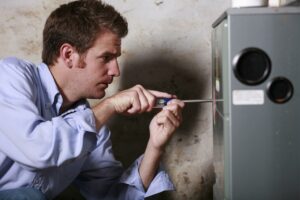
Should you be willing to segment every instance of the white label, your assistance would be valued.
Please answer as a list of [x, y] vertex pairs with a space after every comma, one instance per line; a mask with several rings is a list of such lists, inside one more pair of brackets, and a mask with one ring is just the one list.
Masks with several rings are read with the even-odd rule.
[[217, 88], [215, 88], [217, 92], [220, 92], [220, 83], [219, 79], [216, 79], [215, 86]]
[[233, 104], [236, 105], [263, 105], [264, 103], [264, 91], [262, 90], [234, 90], [233, 93]]

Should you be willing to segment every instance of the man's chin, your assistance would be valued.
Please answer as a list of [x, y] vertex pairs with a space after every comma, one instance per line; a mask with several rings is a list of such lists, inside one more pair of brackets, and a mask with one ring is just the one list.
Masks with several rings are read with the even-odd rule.
[[100, 99], [104, 97], [106, 93], [104, 92], [106, 91], [103, 91], [100, 93], [92, 95], [89, 97], [87, 98], [90, 99]]

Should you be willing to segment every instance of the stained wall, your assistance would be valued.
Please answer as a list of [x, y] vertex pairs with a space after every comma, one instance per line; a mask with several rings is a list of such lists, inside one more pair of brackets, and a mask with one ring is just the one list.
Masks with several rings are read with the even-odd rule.
[[[165, 91], [175, 94], [182, 99], [194, 99], [211, 98], [211, 24], [230, 4], [229, 0], [138, 0], [105, 0], [114, 6], [127, 18], [129, 25], [129, 34], [123, 41], [121, 58], [119, 59], [121, 68], [121, 77], [116, 79], [114, 83], [108, 89], [107, 96], [140, 83], [147, 88]], [[187, 104], [183, 113], [184, 120], [182, 125], [177, 131], [167, 147], [163, 161], [164, 166], [168, 171], [177, 189], [175, 192], [167, 192], [158, 196], [159, 199], [174, 200], [208, 200], [212, 199], [212, 186], [214, 182], [214, 177], [212, 161], [212, 108], [210, 103], [204, 104]], [[30, 60], [36, 63], [40, 63], [42, 29], [45, 21], [51, 10], [68, 0], [0, 0], [0, 17], [0, 58], [12, 55]], [[148, 137], [148, 124], [157, 111], [132, 117], [116, 116], [110, 120], [109, 125], [112, 131], [113, 148], [117, 158], [127, 166], [137, 157], [143, 153]], [[91, 101], [93, 105], [97, 101]]]

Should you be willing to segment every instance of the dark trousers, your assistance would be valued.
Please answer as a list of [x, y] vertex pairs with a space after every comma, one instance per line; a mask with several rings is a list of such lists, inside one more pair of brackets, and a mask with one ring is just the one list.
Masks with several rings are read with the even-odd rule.
[[0, 200], [46, 200], [46, 198], [42, 192], [33, 188], [20, 188], [16, 189], [12, 189], [0, 191]]

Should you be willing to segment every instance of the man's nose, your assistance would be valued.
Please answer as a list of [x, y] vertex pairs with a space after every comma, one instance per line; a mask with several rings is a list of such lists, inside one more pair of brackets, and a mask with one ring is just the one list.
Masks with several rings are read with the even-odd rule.
[[118, 63], [117, 59], [113, 59], [110, 64], [109, 67], [109, 69], [108, 74], [112, 76], [116, 77], [120, 76], [120, 72]]

